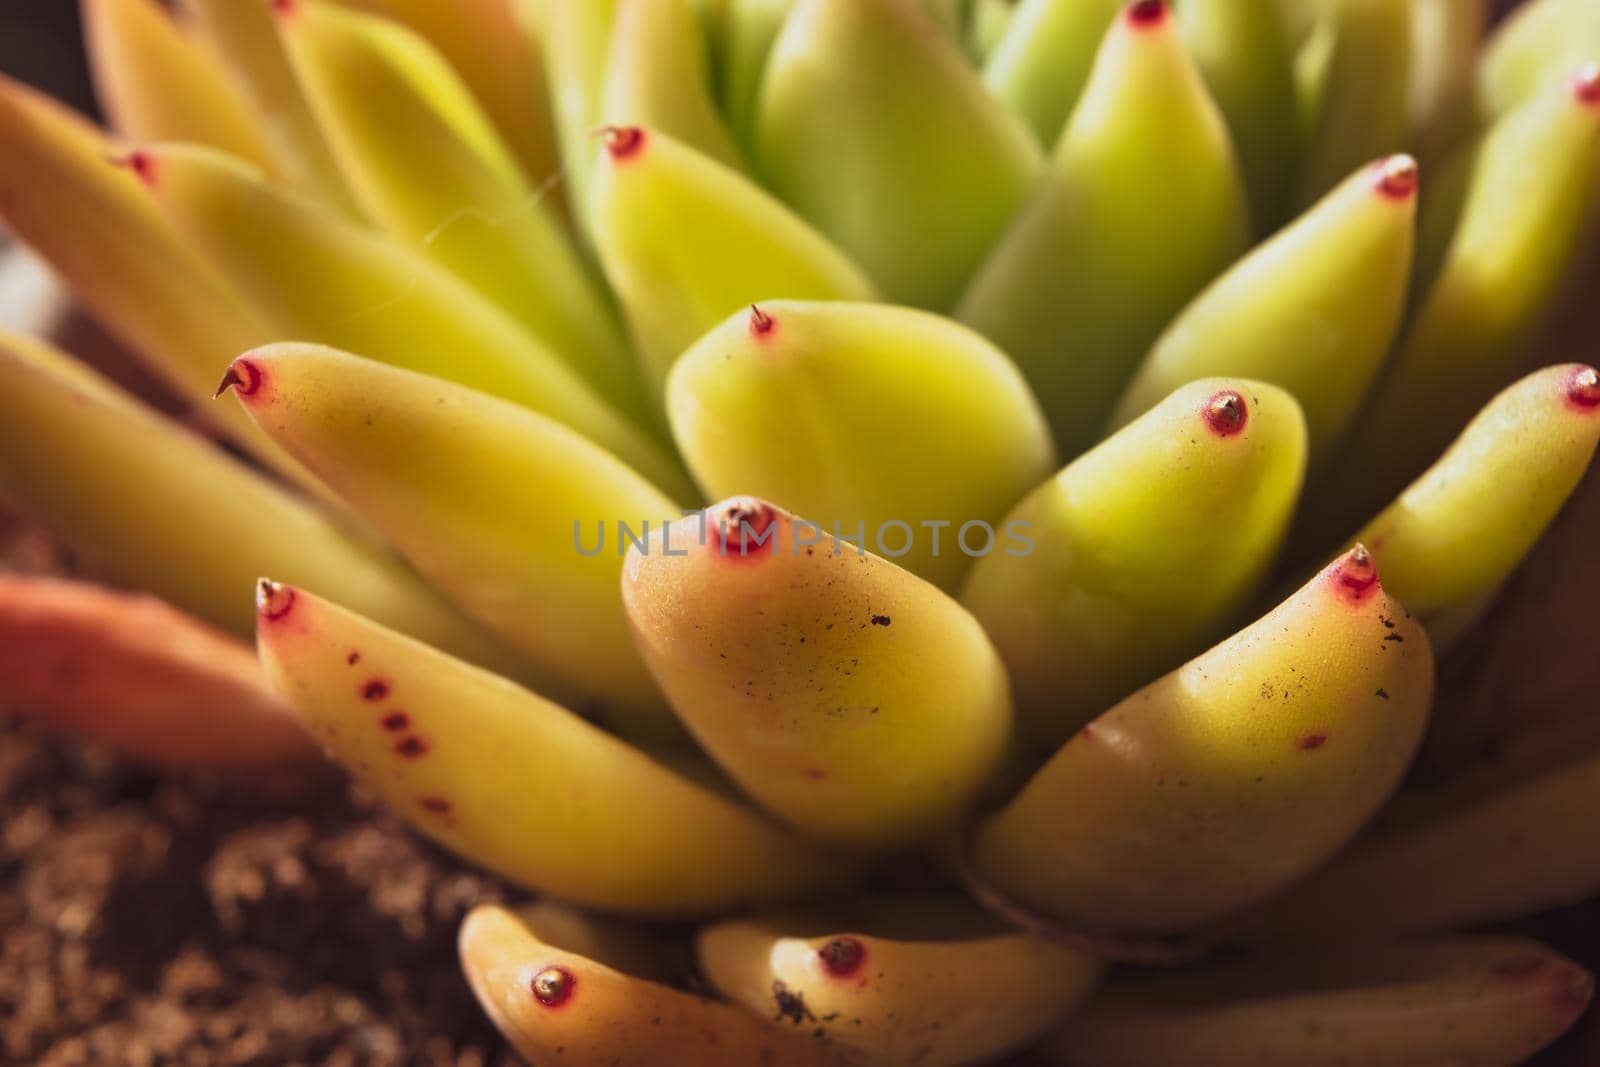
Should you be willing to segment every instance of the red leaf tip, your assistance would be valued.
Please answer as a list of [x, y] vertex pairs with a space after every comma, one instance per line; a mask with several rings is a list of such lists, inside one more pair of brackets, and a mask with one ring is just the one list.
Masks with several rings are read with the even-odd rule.
[[134, 150], [123, 156], [112, 161], [129, 170], [149, 189], [154, 190], [157, 186], [157, 160], [150, 152], [143, 150]]
[[1407, 154], [1397, 154], [1380, 161], [1376, 166], [1377, 175], [1376, 186], [1379, 192], [1392, 199], [1404, 201], [1410, 199], [1417, 189], [1419, 177], [1419, 167], [1415, 158]]
[[213, 397], [218, 398], [231, 389], [241, 396], [252, 396], [259, 390], [262, 380], [262, 374], [258, 365], [247, 357], [239, 357], [229, 365]]
[[281, 619], [291, 611], [296, 599], [296, 591], [291, 587], [263, 578], [258, 583], [256, 593], [257, 611], [263, 620], [274, 621]]
[[818, 959], [825, 971], [834, 978], [849, 978], [860, 970], [866, 959], [866, 950], [861, 941], [853, 937], [838, 937], [827, 942], [817, 952]]
[[1248, 423], [1248, 405], [1240, 393], [1231, 389], [1217, 392], [1206, 403], [1202, 411], [1202, 417], [1210, 431], [1221, 437], [1232, 437], [1243, 431]]
[[776, 322], [772, 316], [764, 312], [756, 305], [751, 305], [748, 323], [748, 330], [751, 336], [759, 339], [763, 339], [771, 335], [776, 327]]
[[710, 535], [711, 547], [719, 556], [736, 559], [747, 559], [776, 554], [778, 539], [773, 530], [778, 518], [777, 511], [772, 505], [758, 499], [746, 497], [729, 501], [710, 516]]
[[286, 19], [296, 14], [299, 9], [298, 0], [270, 0], [270, 7], [274, 14], [280, 18]]
[[1594, 409], [1600, 406], [1600, 374], [1594, 367], [1582, 366], [1574, 370], [1566, 381], [1566, 394], [1569, 401], [1575, 406], [1581, 409]]
[[1136, 0], [1126, 8], [1126, 18], [1131, 25], [1141, 29], [1153, 27], [1164, 21], [1169, 11], [1164, 0]]
[[606, 126], [597, 131], [607, 152], [614, 161], [620, 162], [637, 155], [643, 147], [646, 140], [645, 131], [638, 127], [628, 126]]
[[1572, 82], [1574, 93], [1580, 103], [1591, 106], [1600, 104], [1600, 63], [1589, 63], [1582, 67], [1574, 76]]
[[570, 999], [578, 982], [571, 972], [561, 967], [552, 965], [540, 969], [530, 981], [530, 988], [535, 999], [541, 1004], [549, 1008], [559, 1007]]
[[1363, 599], [1368, 592], [1379, 584], [1376, 564], [1367, 548], [1359, 542], [1334, 564], [1333, 570], [1340, 588], [1357, 600]]

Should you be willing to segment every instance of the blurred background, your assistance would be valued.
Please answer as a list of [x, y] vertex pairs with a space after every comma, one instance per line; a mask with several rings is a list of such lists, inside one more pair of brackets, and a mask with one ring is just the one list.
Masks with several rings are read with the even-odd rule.
[[35, 85], [83, 110], [92, 110], [92, 101], [79, 33], [78, 5], [76, 0], [0, 0], [0, 72]]

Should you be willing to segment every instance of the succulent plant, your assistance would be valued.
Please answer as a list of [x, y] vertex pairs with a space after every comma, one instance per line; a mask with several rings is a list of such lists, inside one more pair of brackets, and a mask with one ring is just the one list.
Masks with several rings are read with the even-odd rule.
[[[15, 82], [0, 83], [0, 215], [183, 406], [181, 425], [42, 340], [0, 335], [0, 485], [109, 585], [15, 577], [0, 582], [5, 701], [164, 766], [279, 773], [330, 757], [423, 834], [539, 898], [525, 909], [474, 912], [460, 934], [466, 980], [510, 1040], [534, 1063], [961, 1066], [1029, 1049], [1058, 1064], [1516, 1064], [1559, 1036], [1589, 1004], [1592, 976], [1539, 943], [1466, 931], [1600, 892], [1600, 742], [1593, 721], [1600, 484], [1583, 478], [1600, 436], [1594, 296], [1600, 178], [1600, 20], [1594, 0], [1532, 0], [1495, 29], [1478, 0], [768, 0], [178, 0], [83, 0], [108, 133]], [[691, 939], [701, 985], [685, 985], [678, 954]]]

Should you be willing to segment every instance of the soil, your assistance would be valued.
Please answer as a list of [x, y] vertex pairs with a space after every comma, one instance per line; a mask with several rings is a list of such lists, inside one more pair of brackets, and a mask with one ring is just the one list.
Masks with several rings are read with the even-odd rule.
[[455, 933], [467, 908], [502, 895], [493, 881], [462, 867], [337, 787], [275, 800], [249, 795], [208, 779], [164, 780], [97, 752], [55, 743], [7, 722], [0, 725], [0, 1063], [42, 1067], [183, 1065], [229, 1067], [327, 1064], [333, 1067], [509, 1067], [517, 1063], [473, 1001], [456, 964]]

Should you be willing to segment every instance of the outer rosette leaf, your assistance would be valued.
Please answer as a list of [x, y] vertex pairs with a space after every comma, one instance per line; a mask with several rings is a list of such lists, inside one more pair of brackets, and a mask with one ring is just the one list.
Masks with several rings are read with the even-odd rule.
[[525, 922], [501, 908], [484, 906], [471, 913], [462, 928], [460, 946], [466, 976], [486, 1012], [517, 1049], [532, 1062], [552, 1060], [579, 1067], [847, 1067], [821, 1042], [788, 1032], [741, 1009], [628, 974], [554, 944], [545, 922]]
[[342, 347], [404, 368], [440, 376], [513, 401], [563, 422], [671, 488], [682, 483], [675, 464], [653, 440], [599, 398], [567, 365], [476, 292], [419, 254], [344, 220], [317, 204], [276, 190], [249, 169], [220, 154], [197, 148], [169, 146], [141, 153], [148, 186], [160, 207], [287, 336]]
[[430, 838], [521, 885], [604, 910], [653, 915], [701, 914], [837, 885], [850, 873], [846, 865], [793, 838], [715, 792], [654, 761], [554, 703], [296, 588], [263, 580], [258, 597], [258, 648], [268, 676], [313, 736], [369, 789]]
[[1420, 1067], [1447, 1063], [1464, 1067], [1511, 1067], [1524, 1061], [1567, 1029], [1591, 1000], [1594, 976], [1540, 944], [1510, 937], [1459, 938], [1389, 944], [1355, 944], [1202, 967], [1186, 973], [1132, 977], [1115, 984], [1049, 1041], [1046, 1061], [1066, 1067], [1165, 1067], [1176, 1062], [1195, 1067], [1230, 1067], [1245, 1063], [1268, 1067], [1336, 1067], [1357, 1062], [1368, 1067]]
[[622, 523], [633, 529], [677, 517], [682, 509], [638, 474], [601, 449], [548, 418], [458, 385], [315, 346], [276, 344], [236, 360], [227, 379], [256, 422], [319, 475], [466, 611], [570, 690], [592, 717], [631, 736], [682, 738], [633, 646], [617, 589], [623, 562]]
[[1089, 932], [1163, 934], [1183, 931], [1234, 912], [1279, 890], [1330, 856], [1373, 816], [1399, 783], [1420, 741], [1433, 690], [1433, 663], [1425, 631], [1380, 586], [1369, 556], [1359, 548], [1338, 559], [1282, 605], [1233, 637], [1110, 709], [1067, 743], [1004, 809], [977, 828], [971, 859], [977, 877], [1013, 901]]
[[308, 504], [205, 441], [141, 405], [69, 356], [36, 342], [0, 334], [0, 478], [10, 496], [56, 532], [93, 569], [124, 584], [153, 591], [183, 609], [241, 636], [253, 632], [249, 589], [261, 570], [270, 568], [422, 638], [494, 668], [516, 672], [517, 661], [445, 603], [385, 550], [353, 535]]
[[799, 1032], [817, 1034], [859, 1063], [892, 1067], [913, 1062], [926, 1067], [951, 1067], [988, 1062], [1031, 1041], [1075, 1009], [1097, 984], [1104, 966], [1091, 956], [1004, 928], [966, 904], [946, 900], [883, 898], [849, 910], [844, 916], [783, 914], [723, 922], [700, 931], [697, 942], [700, 965], [714, 989], [758, 1014], [785, 1022]]

